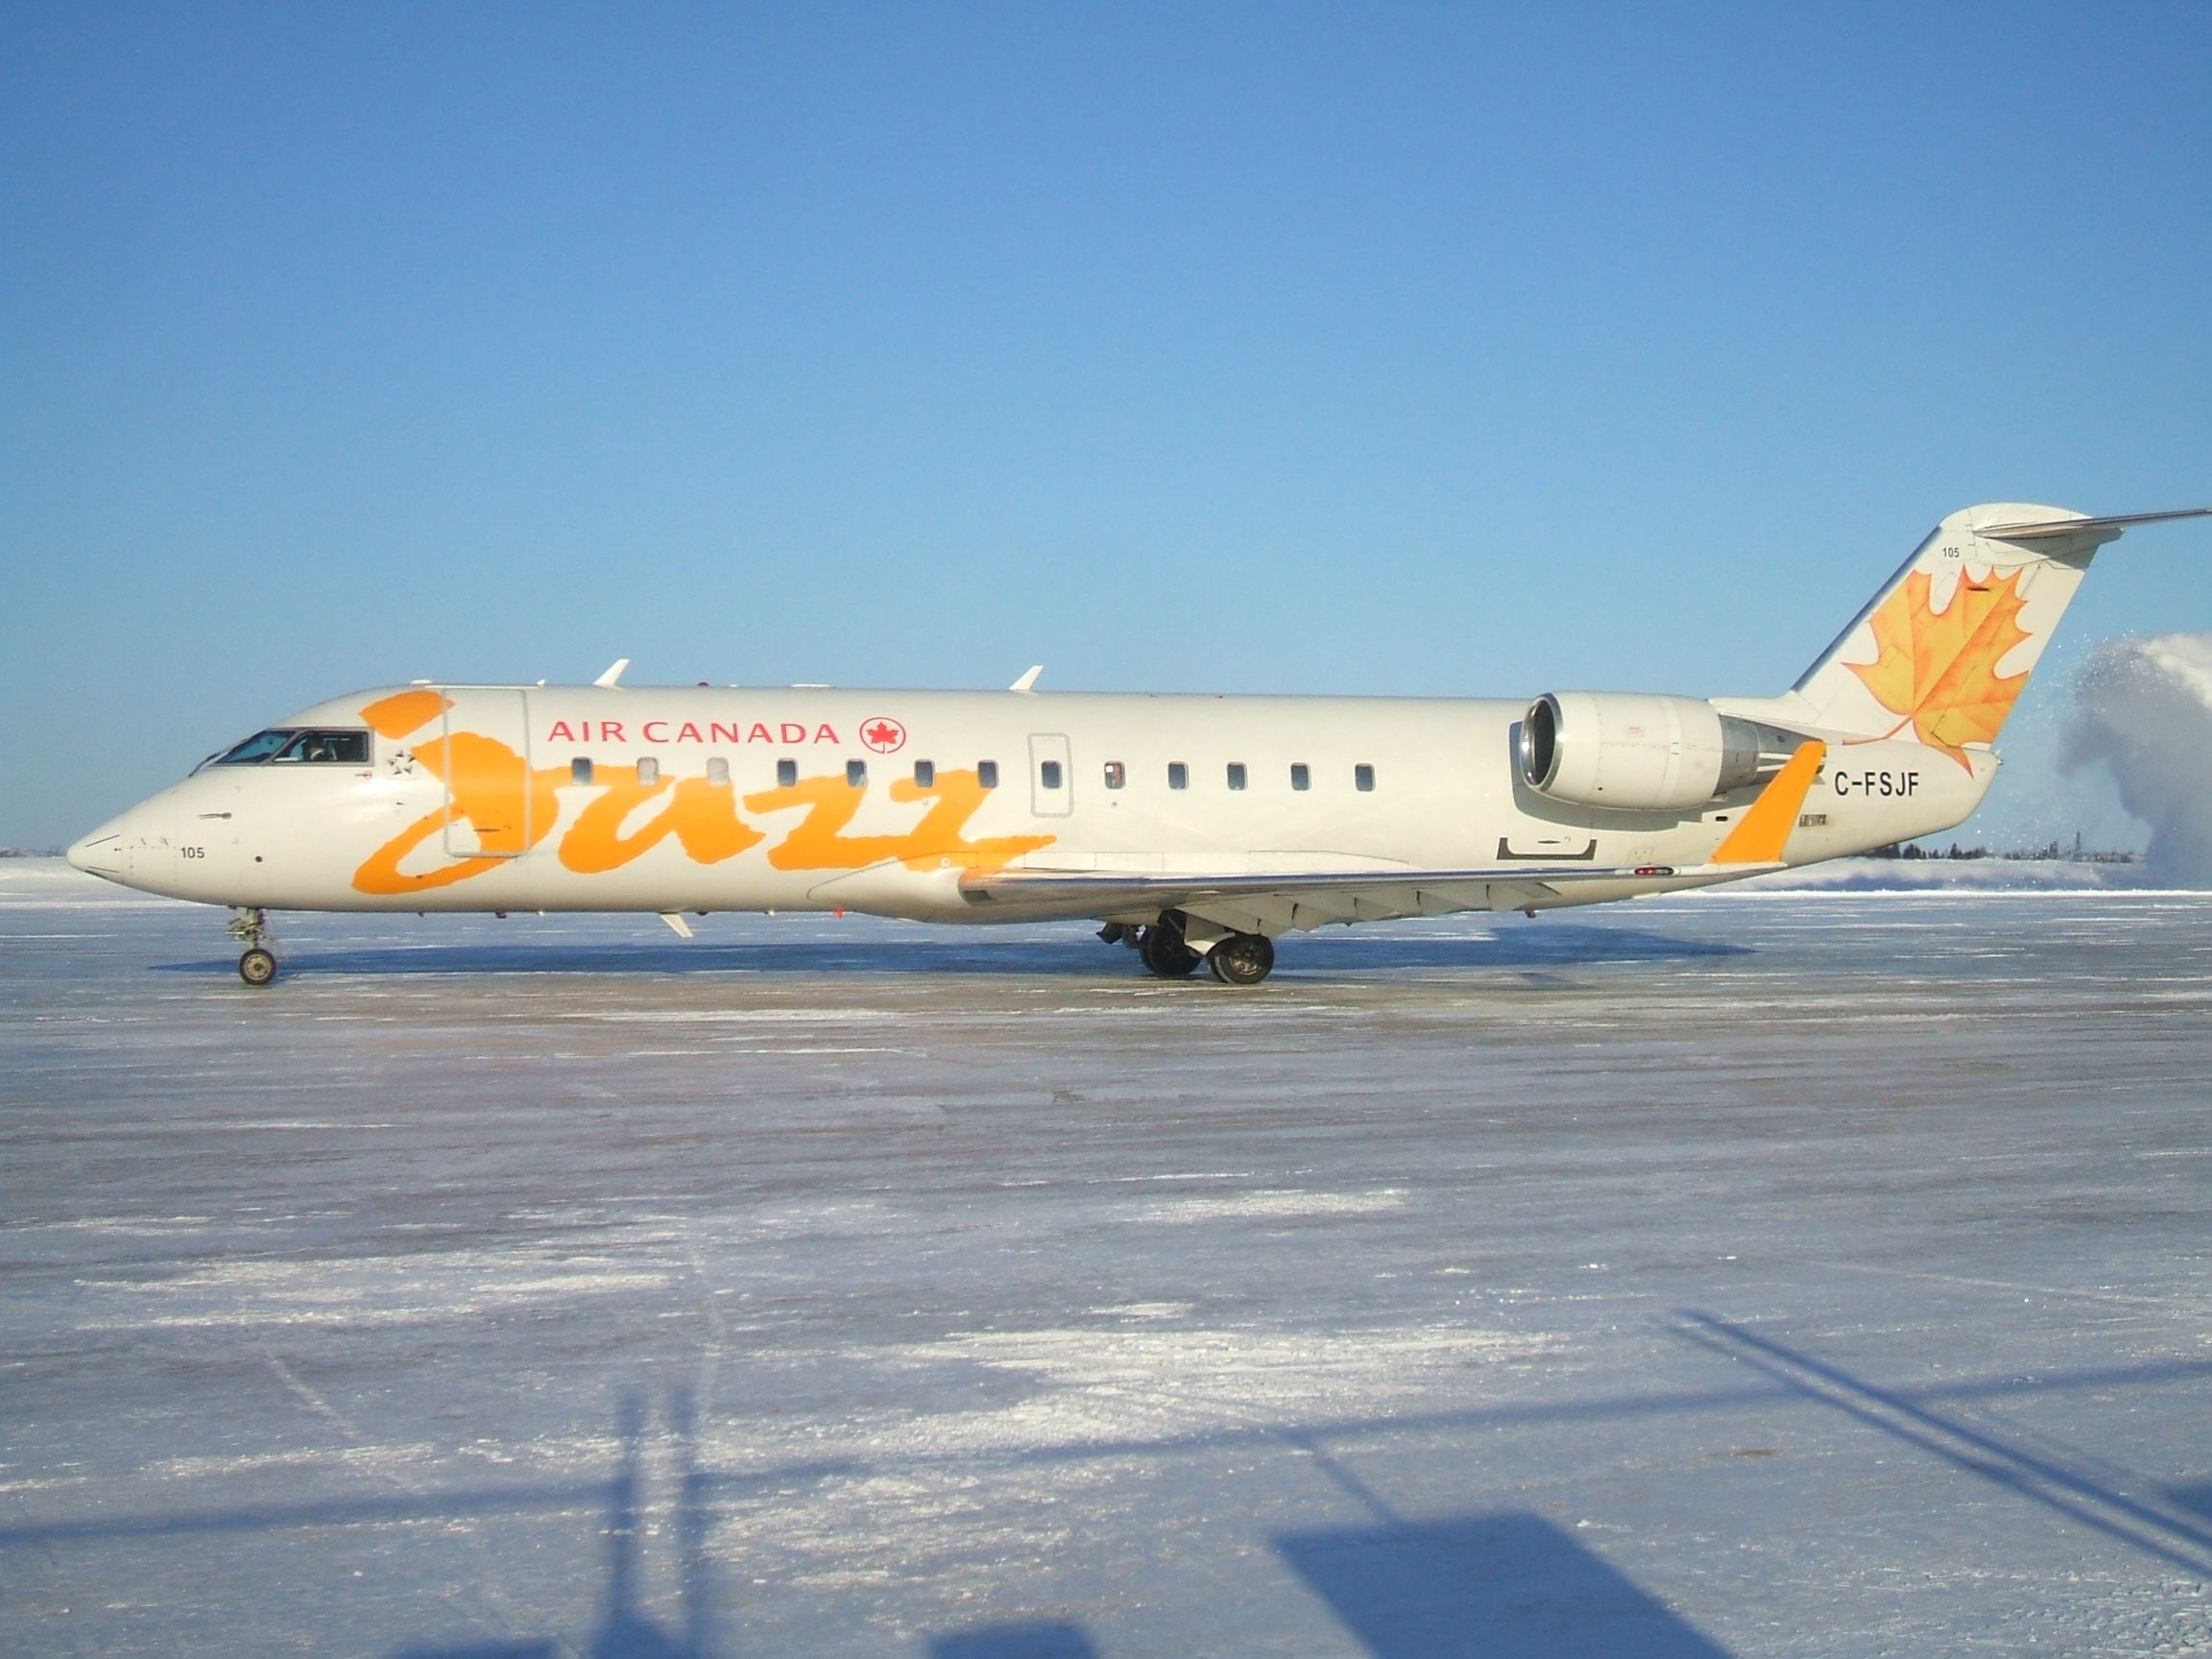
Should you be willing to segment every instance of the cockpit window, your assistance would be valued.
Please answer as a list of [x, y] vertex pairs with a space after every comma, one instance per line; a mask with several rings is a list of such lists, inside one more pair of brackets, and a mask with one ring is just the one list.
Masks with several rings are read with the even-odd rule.
[[210, 764], [253, 764], [264, 760], [301, 734], [292, 730], [269, 730], [261, 732], [215, 757]]
[[311, 731], [300, 733], [272, 757], [274, 763], [314, 763], [362, 765], [368, 764], [368, 735], [365, 731]]
[[208, 764], [225, 765], [255, 764], [265, 762], [367, 765], [370, 759], [368, 732], [356, 730], [304, 731], [294, 729], [274, 729], [261, 732], [213, 757]]

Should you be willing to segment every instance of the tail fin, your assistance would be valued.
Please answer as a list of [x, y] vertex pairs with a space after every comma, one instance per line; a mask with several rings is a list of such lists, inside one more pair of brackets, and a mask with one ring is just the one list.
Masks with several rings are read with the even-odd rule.
[[2194, 512], [2099, 518], [2050, 507], [1996, 502], [1949, 515], [1784, 697], [1761, 706], [1765, 717], [1847, 740], [1917, 739], [1967, 765], [1966, 750], [1992, 744], [2100, 546], [2136, 523], [2198, 515]]

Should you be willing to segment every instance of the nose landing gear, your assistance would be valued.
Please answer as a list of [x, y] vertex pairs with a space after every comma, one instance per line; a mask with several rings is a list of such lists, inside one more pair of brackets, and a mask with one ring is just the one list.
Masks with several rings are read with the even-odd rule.
[[248, 945], [238, 961], [238, 973], [244, 983], [254, 988], [266, 987], [277, 976], [277, 959], [266, 946], [274, 936], [261, 908], [236, 908], [228, 928], [230, 937]]

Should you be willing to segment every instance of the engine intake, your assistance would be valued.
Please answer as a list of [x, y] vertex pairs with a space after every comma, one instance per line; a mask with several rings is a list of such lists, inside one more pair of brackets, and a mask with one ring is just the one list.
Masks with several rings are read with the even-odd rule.
[[1705, 701], [1668, 695], [1580, 692], [1547, 693], [1530, 706], [1520, 726], [1518, 764], [1527, 784], [1548, 797], [1580, 805], [1624, 810], [1680, 811], [1758, 781], [1767, 770], [1776, 734], [1752, 722], [1721, 714]]

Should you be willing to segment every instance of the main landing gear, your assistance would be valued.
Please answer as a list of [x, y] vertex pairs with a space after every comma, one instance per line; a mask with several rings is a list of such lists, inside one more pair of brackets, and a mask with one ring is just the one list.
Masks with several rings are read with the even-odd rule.
[[1204, 963], [1219, 982], [1238, 989], [1257, 985], [1269, 976], [1275, 962], [1273, 942], [1261, 934], [1232, 933], [1216, 938], [1204, 950], [1190, 946], [1186, 937], [1187, 919], [1181, 912], [1167, 911], [1149, 926], [1131, 927], [1110, 923], [1099, 934], [1104, 940], [1133, 945], [1149, 973], [1161, 978], [1188, 978]]
[[1258, 985], [1267, 977], [1273, 969], [1275, 953], [1272, 942], [1263, 935], [1237, 933], [1216, 942], [1207, 956], [1207, 963], [1217, 980], [1229, 986], [1240, 988]]
[[1151, 974], [1163, 978], [1185, 978], [1193, 974], [1203, 960], [1201, 954], [1187, 944], [1180, 926], [1170, 916], [1164, 915], [1156, 925], [1141, 929], [1138, 935], [1138, 948], [1141, 958]]
[[274, 937], [261, 908], [236, 908], [228, 928], [230, 937], [249, 946], [238, 960], [238, 974], [246, 985], [256, 988], [268, 986], [277, 975], [277, 959], [266, 946]]

